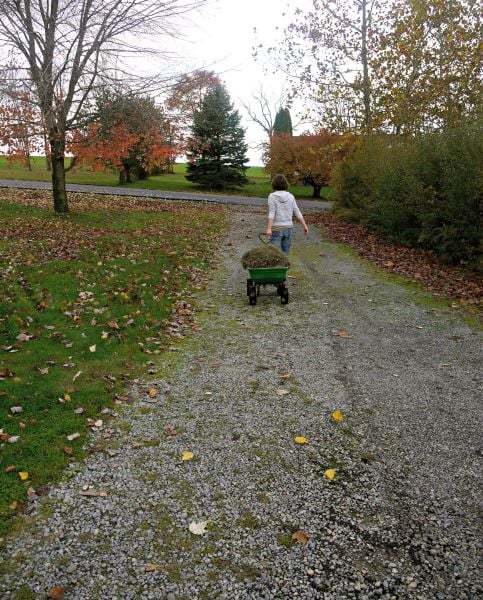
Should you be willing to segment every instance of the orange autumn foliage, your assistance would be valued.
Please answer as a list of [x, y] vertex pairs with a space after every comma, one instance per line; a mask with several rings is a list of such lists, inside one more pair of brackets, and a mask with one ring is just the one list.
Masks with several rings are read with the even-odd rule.
[[327, 130], [323, 130], [316, 134], [306, 134], [298, 136], [293, 136], [287, 133], [272, 136], [265, 155], [266, 169], [272, 173], [283, 173], [292, 184], [301, 183], [312, 186], [314, 190], [314, 197], [318, 197], [322, 187], [329, 184], [331, 174], [335, 164], [345, 156], [353, 141], [352, 136], [334, 133]]

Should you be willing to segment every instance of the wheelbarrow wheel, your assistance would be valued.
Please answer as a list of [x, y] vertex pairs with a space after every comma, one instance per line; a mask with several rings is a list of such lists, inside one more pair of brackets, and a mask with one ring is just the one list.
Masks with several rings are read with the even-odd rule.
[[257, 286], [251, 285], [248, 290], [249, 302], [250, 305], [256, 305], [257, 299], [257, 292], [256, 287]]
[[286, 287], [282, 287], [280, 295], [281, 295], [281, 303], [284, 304], [288, 304], [289, 300], [289, 292], [287, 288]]

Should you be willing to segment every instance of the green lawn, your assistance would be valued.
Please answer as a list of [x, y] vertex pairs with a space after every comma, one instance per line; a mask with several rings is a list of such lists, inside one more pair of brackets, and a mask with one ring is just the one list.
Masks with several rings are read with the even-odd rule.
[[[116, 396], [128, 403], [127, 390], [133, 377], [146, 373], [148, 363], [173, 343], [168, 324], [175, 319], [180, 327], [191, 325], [190, 290], [203, 287], [212, 252], [224, 230], [226, 213], [222, 208], [173, 204], [156, 206], [151, 203], [107, 196], [100, 199], [72, 200], [70, 216], [57, 216], [51, 211], [49, 194], [39, 192], [30, 200], [20, 193], [16, 203], [5, 189], [0, 191], [0, 312], [0, 535], [9, 528], [10, 517], [23, 509], [30, 488], [40, 491], [44, 485], [59, 478], [69, 464], [83, 456], [89, 428], [100, 419], [104, 428], [119, 428], [121, 420], [110, 417], [102, 408], [115, 409]], [[80, 436], [71, 441], [66, 437], [76, 433]]]
[[[122, 187], [131, 188], [193, 192], [201, 192], [200, 188], [187, 180], [184, 175], [186, 167], [184, 163], [177, 163], [174, 168], [175, 173], [149, 177], [145, 180], [126, 185]], [[35, 157], [31, 158], [32, 166], [31, 172], [19, 163], [9, 163], [5, 156], [0, 156], [0, 178], [7, 179], [32, 180], [37, 181], [50, 181], [51, 177], [50, 173], [46, 170], [45, 159], [41, 157]], [[270, 175], [264, 171], [263, 167], [249, 167], [247, 173], [250, 183], [235, 191], [228, 192], [237, 195], [242, 195], [252, 197], [266, 197], [272, 191], [270, 183]], [[119, 186], [118, 174], [114, 172], [92, 171], [86, 168], [78, 168], [67, 173], [67, 183], [109, 186]], [[310, 199], [312, 195], [312, 187], [297, 187], [289, 189], [297, 198]], [[324, 198], [328, 198], [330, 194], [330, 187], [321, 191]]]

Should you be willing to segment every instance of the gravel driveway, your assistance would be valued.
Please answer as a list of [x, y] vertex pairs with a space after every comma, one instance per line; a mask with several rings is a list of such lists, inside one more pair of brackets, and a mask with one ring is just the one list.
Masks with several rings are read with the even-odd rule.
[[[232, 226], [198, 314], [203, 329], [180, 344], [131, 391], [137, 400], [111, 419], [92, 441], [103, 448], [36, 503], [30, 525], [8, 542], [0, 583], [1, 598], [43, 598], [54, 585], [65, 588], [64, 599], [289, 599], [296, 598], [475, 599], [483, 596], [478, 550], [481, 542], [478, 508], [481, 501], [480, 392], [481, 336], [456, 309], [438, 306], [354, 257], [347, 249], [321, 237], [313, 228], [305, 241], [297, 225], [289, 273], [290, 303], [283, 307], [273, 288], [263, 290], [255, 308], [248, 305], [241, 254], [258, 242], [255, 235], [264, 228], [264, 215], [241, 209], [232, 213]], [[188, 526], [208, 522], [204, 535], [191, 534]], [[346, 415], [341, 422], [330, 417], [335, 409]], [[149, 387], [159, 390], [155, 399], [145, 393]], [[309, 444], [295, 444], [295, 436], [304, 436]], [[193, 453], [192, 460], [181, 461], [185, 450]], [[330, 468], [336, 472], [333, 481], [323, 474]]]

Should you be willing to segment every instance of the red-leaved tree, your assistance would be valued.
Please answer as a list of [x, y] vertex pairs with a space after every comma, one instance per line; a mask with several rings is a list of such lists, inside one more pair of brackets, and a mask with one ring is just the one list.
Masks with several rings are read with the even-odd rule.
[[8, 161], [18, 161], [23, 163], [31, 171], [31, 155], [36, 152], [44, 152], [42, 131], [39, 125], [39, 115], [34, 106], [28, 91], [19, 91], [15, 92], [12, 90], [9, 96], [5, 96], [0, 103], [0, 143], [6, 147]]
[[97, 100], [97, 118], [83, 130], [76, 130], [69, 139], [68, 150], [74, 154], [78, 163], [87, 164], [94, 169], [114, 168], [119, 171], [120, 183], [128, 183], [135, 179], [145, 179], [154, 171], [162, 170], [182, 152], [180, 145], [175, 141], [176, 136], [173, 132], [173, 125], [168, 122], [160, 107], [156, 106], [153, 99], [120, 90], [106, 90]]

